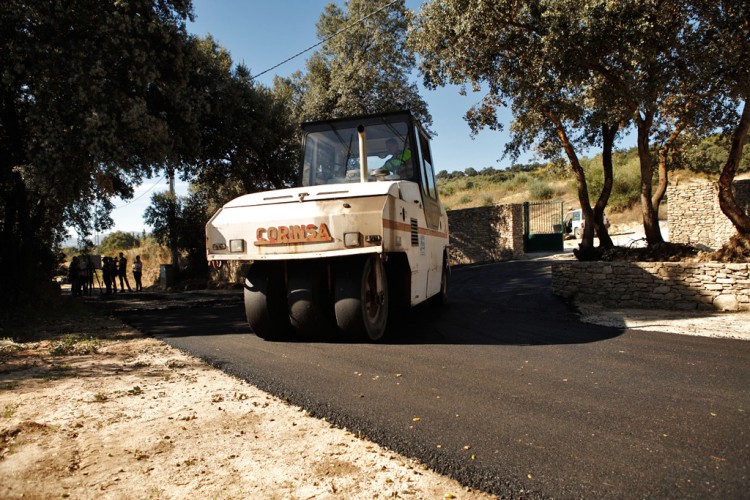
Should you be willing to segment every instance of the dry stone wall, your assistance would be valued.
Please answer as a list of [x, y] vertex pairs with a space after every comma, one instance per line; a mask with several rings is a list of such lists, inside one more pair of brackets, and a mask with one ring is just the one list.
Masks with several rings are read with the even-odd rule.
[[[724, 215], [719, 206], [718, 195], [718, 184], [709, 182], [690, 182], [684, 184], [672, 185], [668, 187], [667, 194], [668, 200], [669, 238], [671, 242], [680, 243], [696, 246], [708, 250], [716, 250], [726, 243], [736, 231], [728, 218]], [[750, 211], [750, 180], [735, 180], [734, 187], [735, 198], [746, 213]]]
[[676, 309], [710, 309], [728, 311], [750, 311], [750, 264], [643, 262], [552, 262], [552, 281], [553, 293], [566, 298], [601, 304], [610, 307]]
[[498, 205], [448, 211], [450, 238], [450, 259], [452, 265], [509, 260], [523, 256], [523, 207], [519, 204], [511, 205]]

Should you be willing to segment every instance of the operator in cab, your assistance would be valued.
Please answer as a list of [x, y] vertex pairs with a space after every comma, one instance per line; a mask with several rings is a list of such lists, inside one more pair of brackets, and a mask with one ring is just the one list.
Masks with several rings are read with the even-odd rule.
[[411, 178], [412, 176], [411, 160], [412, 154], [409, 148], [408, 149], [404, 143], [403, 148], [399, 147], [399, 142], [394, 138], [389, 138], [386, 142], [386, 147], [391, 158], [385, 162], [381, 168], [386, 169], [392, 173], [402, 178]]

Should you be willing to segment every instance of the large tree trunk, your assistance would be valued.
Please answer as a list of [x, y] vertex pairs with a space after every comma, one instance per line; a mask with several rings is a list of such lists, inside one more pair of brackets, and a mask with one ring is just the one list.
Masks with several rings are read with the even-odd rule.
[[585, 172], [580, 164], [579, 160], [565, 128], [558, 116], [552, 113], [548, 113], [548, 116], [554, 125], [570, 164], [577, 182], [577, 190], [584, 220], [584, 230], [579, 249], [573, 252], [579, 260], [594, 260], [598, 258], [594, 251], [593, 239], [594, 237], [594, 218], [589, 199], [587, 185], [585, 177]]
[[741, 160], [745, 141], [747, 137], [750, 126], [750, 109], [747, 104], [747, 99], [744, 100], [743, 111], [739, 123], [733, 134], [732, 144], [730, 149], [729, 156], [719, 179], [719, 201], [722, 212], [728, 217], [739, 233], [747, 238], [750, 237], [750, 216], [744, 213], [738, 205], [734, 197], [732, 190], [732, 184]]
[[605, 248], [612, 248], [614, 245], [604, 223], [604, 211], [607, 205], [611, 192], [613, 184], [613, 166], [612, 153], [614, 145], [614, 140], [619, 128], [617, 124], [610, 126], [603, 124], [602, 129], [603, 147], [602, 151], [604, 182], [602, 190], [593, 211], [593, 215], [596, 233], [599, 239], [599, 246]]
[[654, 208], [652, 201], [652, 162], [651, 153], [649, 145], [649, 137], [650, 131], [653, 121], [653, 115], [649, 112], [645, 117], [637, 120], [638, 124], [637, 130], [638, 132], [638, 150], [640, 162], [641, 178], [641, 204], [644, 230], [647, 242], [650, 245], [658, 244], [664, 242], [660, 229], [658, 218], [658, 214]]
[[658, 170], [659, 180], [658, 186], [652, 197], [652, 203], [658, 218], [659, 208], [667, 189], [669, 180], [668, 169], [668, 162], [669, 154], [675, 147], [676, 141], [684, 129], [684, 125], [681, 124], [675, 127], [675, 128], [659, 150]]

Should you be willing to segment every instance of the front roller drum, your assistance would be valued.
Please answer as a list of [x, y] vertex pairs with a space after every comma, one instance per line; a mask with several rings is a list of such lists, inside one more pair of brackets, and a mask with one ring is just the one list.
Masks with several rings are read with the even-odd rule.
[[287, 308], [283, 267], [282, 263], [268, 262], [256, 262], [251, 266], [245, 281], [244, 292], [245, 309], [247, 320], [254, 332], [261, 338], [268, 340], [278, 340], [287, 336], [290, 328]]
[[387, 280], [384, 266], [379, 254], [365, 257], [355, 257], [343, 259], [336, 264], [334, 275], [334, 294], [336, 323], [346, 338], [357, 340], [376, 341], [382, 338], [385, 332], [388, 317], [389, 301]]

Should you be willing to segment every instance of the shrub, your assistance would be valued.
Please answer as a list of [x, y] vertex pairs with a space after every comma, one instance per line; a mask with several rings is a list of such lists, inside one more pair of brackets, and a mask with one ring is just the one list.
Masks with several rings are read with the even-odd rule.
[[452, 196], [455, 192], [455, 186], [451, 184], [452, 185], [439, 185], [438, 188], [440, 195], [444, 197]]
[[531, 179], [528, 173], [522, 172], [515, 175], [507, 181], [503, 182], [503, 183], [508, 191], [517, 191], [521, 188], [525, 186]]
[[532, 200], [548, 200], [552, 199], [555, 195], [555, 190], [550, 184], [543, 180], [539, 179], [535, 179], [528, 184], [529, 191], [529, 195]]

